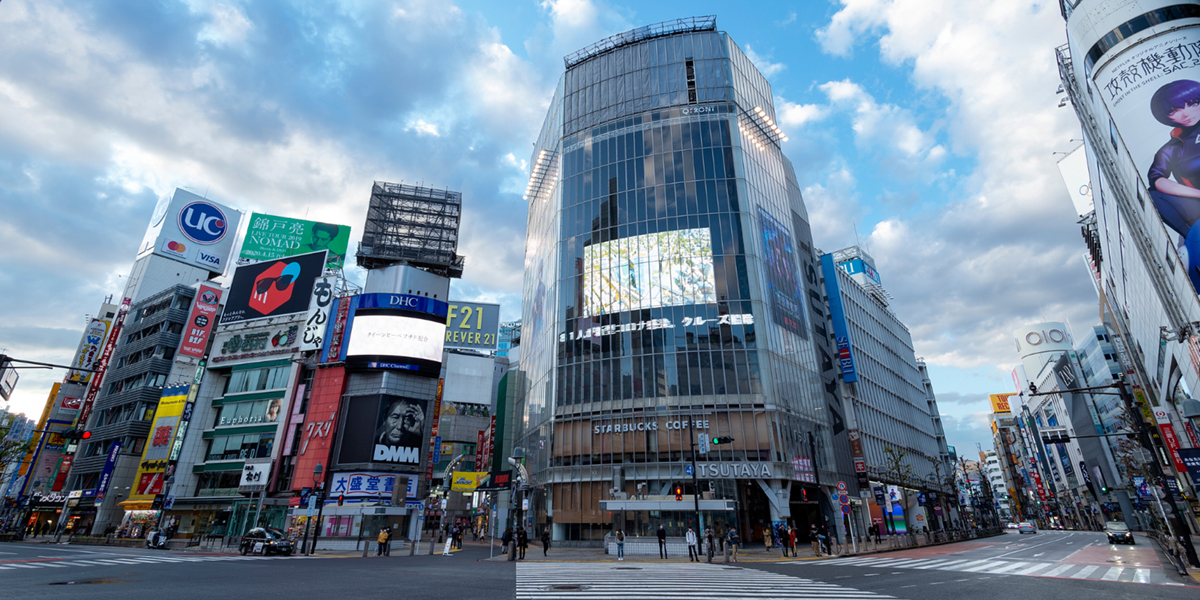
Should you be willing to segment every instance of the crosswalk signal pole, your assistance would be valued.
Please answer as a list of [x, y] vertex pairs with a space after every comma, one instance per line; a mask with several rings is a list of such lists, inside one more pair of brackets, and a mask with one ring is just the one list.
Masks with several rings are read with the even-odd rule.
[[697, 443], [693, 428], [694, 418], [689, 415], [688, 425], [690, 444], [691, 442], [691, 457], [694, 509], [696, 513], [697, 524], [696, 535], [698, 539], [703, 533], [702, 516], [700, 511], [699, 498], [700, 491], [698, 485], [696, 450]]

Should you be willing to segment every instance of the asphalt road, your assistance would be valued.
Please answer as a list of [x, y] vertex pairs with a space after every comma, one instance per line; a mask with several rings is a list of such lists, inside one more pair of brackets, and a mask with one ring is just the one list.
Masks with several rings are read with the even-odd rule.
[[1140, 537], [1136, 546], [1109, 545], [1103, 533], [1043, 531], [1036, 534], [1021, 535], [1014, 532], [995, 538], [854, 558], [745, 565], [751, 568], [916, 600], [967, 598], [974, 600], [1025, 599], [1139, 599], [1150, 597], [1167, 599], [1200, 597], [1200, 587], [1186, 584], [1148, 540]]
[[201, 598], [217, 597], [294, 600], [298, 598], [415, 599], [451, 598], [458, 600], [513, 598], [515, 578], [513, 563], [489, 561], [487, 548], [469, 547], [450, 556], [334, 557], [249, 557], [135, 549], [24, 543], [0, 544], [0, 599], [74, 598], [127, 600], [132, 597]]

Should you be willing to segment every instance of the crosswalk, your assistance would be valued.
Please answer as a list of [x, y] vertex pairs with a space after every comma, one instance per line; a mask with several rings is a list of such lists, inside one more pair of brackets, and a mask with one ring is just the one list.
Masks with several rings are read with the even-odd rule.
[[[292, 557], [270, 556], [244, 556], [210, 555], [188, 556], [184, 555], [162, 556], [123, 555], [105, 554], [100, 556], [89, 555], [85, 558], [69, 558], [43, 557], [27, 559], [0, 561], [0, 571], [17, 571], [37, 569], [87, 568], [141, 565], [168, 564], [203, 563], [221, 561], [251, 561], [292, 560]], [[312, 557], [295, 557], [296, 560]]]
[[619, 565], [608, 563], [539, 563], [518, 563], [516, 575], [516, 600], [551, 600], [559, 598], [602, 600], [610, 598], [623, 600], [689, 598], [762, 598], [771, 600], [794, 598], [817, 599], [881, 599], [893, 597], [817, 581], [762, 571], [706, 564], [640, 564]]
[[1010, 575], [1066, 578], [1168, 585], [1182, 585], [1171, 581], [1161, 569], [1133, 567], [1085, 565], [1037, 561], [959, 558], [951, 556], [913, 559], [885, 557], [857, 557], [819, 561], [796, 561], [783, 564], [802, 565], [840, 566], [864, 568], [931, 570], [998, 575]]

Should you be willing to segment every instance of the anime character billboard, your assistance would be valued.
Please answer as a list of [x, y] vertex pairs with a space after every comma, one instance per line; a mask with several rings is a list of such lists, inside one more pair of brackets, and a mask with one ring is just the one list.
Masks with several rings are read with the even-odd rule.
[[1112, 139], [1096, 142], [1117, 144], [1118, 138], [1128, 148], [1143, 183], [1149, 191], [1150, 202], [1143, 204], [1148, 214], [1151, 206], [1162, 220], [1196, 291], [1200, 292], [1200, 144], [1200, 29], [1188, 28], [1149, 39], [1102, 65], [1095, 73], [1093, 92], [1101, 97], [1113, 118]]

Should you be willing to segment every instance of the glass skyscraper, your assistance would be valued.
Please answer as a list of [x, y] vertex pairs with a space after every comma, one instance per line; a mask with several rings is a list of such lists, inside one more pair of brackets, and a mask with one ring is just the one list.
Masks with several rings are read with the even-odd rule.
[[[788, 521], [804, 526], [819, 519], [818, 501], [836, 479], [855, 479], [850, 465], [839, 465], [831, 446], [844, 434], [815, 256], [807, 216], [791, 164], [783, 154], [769, 83], [728, 35], [716, 29], [714, 17], [702, 17], [649, 26], [606, 39], [569, 56], [534, 150], [527, 199], [529, 203], [520, 364], [515, 411], [517, 434], [534, 487], [525, 525], [551, 525], [554, 539], [598, 540], [620, 528], [628, 535], [650, 535], [661, 521], [674, 536], [695, 525], [693, 493], [701, 494], [705, 525], [738, 526], [747, 541], [762, 540], [762, 529]], [[690, 471], [692, 441], [716, 436], [734, 438], [697, 456], [696, 487]], [[651, 509], [658, 496], [679, 510]]]

